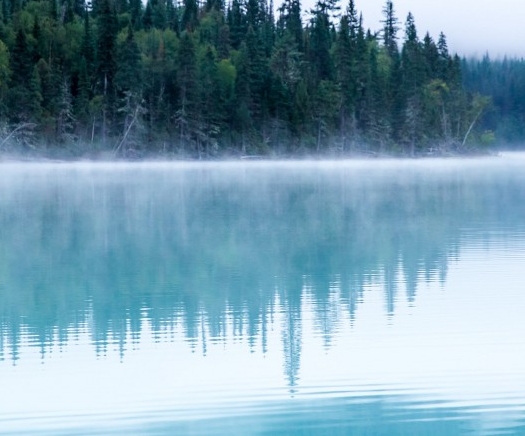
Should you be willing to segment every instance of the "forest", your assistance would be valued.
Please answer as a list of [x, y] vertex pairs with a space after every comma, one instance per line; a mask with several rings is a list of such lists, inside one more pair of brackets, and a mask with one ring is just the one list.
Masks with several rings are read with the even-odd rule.
[[155, 155], [169, 157], [210, 158], [222, 156], [291, 156], [317, 154], [342, 155], [436, 155], [479, 152], [500, 141], [517, 142], [525, 138], [524, 119], [525, 107], [525, 65], [522, 60], [467, 60], [449, 52], [445, 34], [420, 36], [411, 13], [402, 24], [391, 0], [384, 2], [382, 30], [366, 30], [354, 0], [340, 6], [336, 0], [318, 0], [311, 11], [303, 11], [300, 0], [285, 0], [278, 6], [271, 0], [215, 0], [175, 2], [171, 0], [50, 0], [2, 0], [0, 11], [0, 154], [21, 153], [73, 157], [109, 156], [131, 158]]

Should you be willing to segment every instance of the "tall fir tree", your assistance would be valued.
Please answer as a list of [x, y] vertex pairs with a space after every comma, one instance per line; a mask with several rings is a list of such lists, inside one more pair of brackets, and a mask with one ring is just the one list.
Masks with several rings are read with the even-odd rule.
[[393, 59], [397, 57], [399, 53], [397, 42], [397, 33], [399, 29], [398, 24], [398, 20], [395, 14], [394, 6], [392, 0], [387, 0], [385, 5], [383, 9], [384, 20], [382, 21], [383, 25], [383, 30], [382, 32], [384, 45], [390, 57]]
[[115, 114], [116, 106], [116, 97], [114, 85], [114, 79], [116, 71], [116, 37], [118, 31], [116, 13], [112, 0], [100, 0], [97, 22], [98, 28], [96, 58], [96, 85], [97, 93], [102, 96], [102, 102], [101, 139], [103, 143], [106, 143], [107, 137], [111, 134], [112, 122]]
[[192, 32], [184, 31], [181, 36], [178, 57], [178, 63], [177, 82], [179, 90], [179, 101], [178, 108], [175, 115], [175, 120], [178, 132], [178, 142], [181, 149], [187, 152], [198, 152], [196, 139], [199, 119], [198, 113], [199, 107], [198, 108], [199, 86], [197, 72], [197, 59], [194, 38]]

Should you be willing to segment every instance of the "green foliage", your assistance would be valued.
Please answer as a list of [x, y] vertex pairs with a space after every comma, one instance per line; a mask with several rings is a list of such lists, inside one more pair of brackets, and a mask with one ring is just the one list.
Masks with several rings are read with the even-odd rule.
[[0, 40], [0, 101], [4, 102], [4, 96], [9, 84], [9, 80], [11, 73], [9, 62], [9, 53], [7, 48], [5, 44]]
[[463, 60], [461, 69], [463, 78], [463, 83], [467, 90], [473, 93], [477, 93], [491, 97], [491, 105], [479, 122], [479, 128], [480, 132], [493, 131], [498, 141], [513, 145], [522, 143], [525, 139], [525, 59], [513, 59], [493, 60], [486, 56], [481, 59]]
[[[468, 63], [449, 53], [445, 36], [441, 33], [436, 44], [428, 34], [420, 41], [412, 14], [407, 19], [404, 38], [398, 37], [399, 27], [392, 1], [386, 1], [382, 31], [376, 34], [364, 28], [354, 0], [349, 0], [341, 15], [336, 0], [318, 0], [304, 25], [299, 0], [283, 0], [275, 22], [273, 0], [194, 1], [150, 0], [144, 4], [134, 0], [93, 0], [89, 9], [79, 0], [56, 1], [4, 2], [0, 17], [0, 124], [31, 124], [38, 145], [80, 141], [91, 144], [91, 149], [154, 151], [204, 157], [222, 153], [284, 153], [301, 151], [355, 151], [415, 154], [438, 148], [445, 152], [479, 143], [491, 144], [490, 130], [499, 138], [525, 138], [525, 88], [523, 63], [513, 61]], [[475, 94], [492, 96], [492, 105]]]

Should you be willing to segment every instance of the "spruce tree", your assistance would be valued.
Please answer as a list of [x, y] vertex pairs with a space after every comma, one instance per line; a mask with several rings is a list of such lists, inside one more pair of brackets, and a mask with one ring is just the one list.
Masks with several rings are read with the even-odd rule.
[[42, 99], [38, 75], [33, 62], [34, 56], [30, 46], [24, 29], [21, 26], [17, 31], [15, 40], [15, 44], [10, 57], [10, 69], [12, 73], [11, 77], [10, 88], [8, 92], [8, 104], [11, 121], [16, 123], [23, 122], [34, 122], [39, 118], [41, 109], [40, 104]]
[[301, 5], [300, 0], [284, 0], [279, 9], [280, 16], [278, 22], [278, 28], [280, 29], [281, 33], [285, 31], [292, 35], [294, 39], [298, 49], [302, 52], [304, 48], [303, 45], [303, 28], [301, 16]]
[[217, 153], [218, 149], [218, 138], [224, 117], [222, 113], [218, 80], [218, 71], [216, 61], [215, 53], [212, 47], [207, 46], [198, 66], [198, 72], [199, 94], [198, 100], [199, 108], [199, 130], [198, 144], [200, 152], [206, 155], [211, 155]]
[[142, 27], [146, 30], [148, 31], [152, 29], [153, 25], [153, 7], [151, 1], [152, 0], [148, 0], [146, 4], [145, 10], [143, 15], [142, 18]]
[[231, 43], [232, 47], [236, 50], [238, 50], [245, 36], [247, 27], [246, 26], [245, 18], [242, 5], [241, 0], [232, 0], [231, 7], [228, 14], [228, 22], [230, 31]]
[[421, 120], [422, 118], [422, 88], [425, 79], [424, 62], [413, 15], [409, 12], [406, 22], [405, 39], [402, 50], [401, 62], [402, 80], [402, 90], [405, 103], [405, 126], [404, 131], [409, 147], [409, 151], [410, 155], [414, 155], [416, 146], [420, 143], [422, 132]]
[[75, 98], [74, 96], [73, 106], [75, 118], [79, 124], [85, 124], [88, 122], [89, 108], [89, 104], [91, 96], [91, 92], [90, 79], [87, 68], [87, 63], [85, 57], [81, 58], [77, 75], [77, 90]]
[[311, 12], [312, 16], [309, 35], [309, 41], [308, 58], [309, 62], [312, 67], [312, 80], [316, 83], [322, 80], [332, 80], [334, 71], [332, 58], [330, 52], [332, 44], [331, 27], [330, 14], [338, 9], [334, 1], [318, 0], [315, 7]]
[[142, 82], [141, 59], [140, 51], [135, 38], [131, 22], [128, 26], [126, 39], [117, 47], [117, 52], [116, 63], [117, 67], [115, 77], [115, 85], [118, 91], [121, 93], [129, 91], [136, 96], [137, 99], [140, 99], [139, 91], [140, 91]]
[[384, 45], [390, 57], [393, 59], [397, 57], [399, 52], [397, 42], [397, 31], [399, 30], [397, 17], [396, 17], [393, 3], [391, 0], [387, 0], [385, 5], [383, 9], [384, 18], [383, 23], [383, 37]]
[[197, 70], [197, 63], [195, 45], [192, 32], [184, 31], [181, 36], [178, 57], [178, 61], [177, 82], [179, 90], [179, 102], [175, 119], [178, 132], [178, 140], [179, 146], [183, 150], [194, 152], [197, 151], [196, 135], [198, 127], [198, 95], [199, 97]]
[[100, 0], [99, 7], [100, 7], [97, 20], [98, 28], [96, 58], [97, 72], [96, 77], [97, 93], [102, 96], [103, 100], [102, 123], [101, 128], [102, 142], [106, 142], [107, 135], [111, 133], [111, 124], [114, 116], [115, 106], [115, 97], [114, 80], [116, 69], [115, 49], [117, 30], [117, 21], [114, 7], [110, 0]]
[[355, 73], [356, 69], [355, 62], [356, 57], [355, 48], [355, 40], [352, 39], [352, 33], [350, 25], [350, 16], [346, 13], [341, 19], [334, 50], [336, 77], [341, 93], [340, 118], [340, 130], [342, 137], [342, 147], [344, 151], [347, 148], [348, 136], [353, 129], [353, 123], [355, 107], [356, 93], [356, 82]]
[[9, 52], [7, 47], [0, 39], [0, 119], [2, 119], [5, 114], [7, 110], [6, 101], [6, 96], [9, 89], [9, 80], [11, 73], [9, 62]]
[[131, 22], [135, 30], [139, 30], [141, 27], [142, 21], [143, 5], [141, 0], [130, 0], [129, 5], [129, 12], [131, 16]]
[[191, 32], [198, 26], [199, 20], [198, 13], [199, 15], [198, 4], [196, 0], [183, 0], [183, 13], [181, 19], [181, 29]]

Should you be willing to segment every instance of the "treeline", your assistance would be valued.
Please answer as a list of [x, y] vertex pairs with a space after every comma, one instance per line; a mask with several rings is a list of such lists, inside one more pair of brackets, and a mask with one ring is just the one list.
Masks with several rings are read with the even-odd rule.
[[32, 148], [65, 151], [78, 155], [102, 151], [128, 156], [152, 152], [202, 157], [227, 154], [278, 154], [323, 152], [392, 152], [409, 155], [433, 151], [463, 150], [475, 142], [475, 124], [490, 100], [464, 90], [460, 58], [449, 53], [445, 36], [441, 34], [436, 42], [429, 34], [419, 38], [413, 16], [408, 14], [403, 37], [391, 0], [384, 5], [384, 28], [375, 34], [365, 28], [353, 0], [341, 11], [335, 0], [319, 0], [308, 14], [304, 14], [299, 0], [284, 0], [274, 16], [273, 0], [233, 0], [226, 5], [222, 0], [183, 0], [182, 5], [169, 0], [113, 0], [3, 0], [0, 12], [0, 151]]
[[491, 97], [492, 104], [486, 112], [478, 127], [485, 132], [486, 139], [491, 134], [501, 142], [512, 145], [518, 146], [525, 141], [525, 59], [510, 59], [506, 58], [493, 60], [487, 55], [480, 59], [463, 60], [462, 70], [464, 84], [467, 90], [474, 92], [478, 92]]

